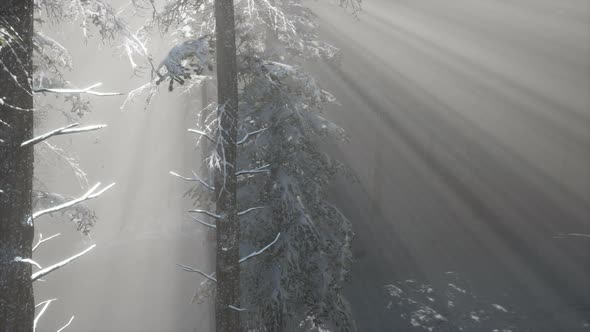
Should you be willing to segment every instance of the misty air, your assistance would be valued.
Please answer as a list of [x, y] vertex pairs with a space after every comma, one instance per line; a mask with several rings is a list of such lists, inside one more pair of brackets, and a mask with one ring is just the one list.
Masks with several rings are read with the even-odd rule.
[[590, 0], [0, 0], [0, 332], [590, 332]]

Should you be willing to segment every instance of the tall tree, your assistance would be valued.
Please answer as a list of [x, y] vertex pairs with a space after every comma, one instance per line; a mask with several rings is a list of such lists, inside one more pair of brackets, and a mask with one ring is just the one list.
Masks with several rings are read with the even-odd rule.
[[32, 331], [35, 308], [31, 278], [32, 270], [30, 264], [20, 262], [18, 258], [31, 258], [33, 236], [32, 206], [33, 146], [21, 147], [21, 143], [32, 138], [33, 132], [33, 96], [30, 78], [33, 68], [32, 64], [33, 44], [33, 20], [34, 4], [33, 0], [9, 0], [0, 2], [0, 32], [2, 36], [0, 43], [0, 331]]
[[[322, 330], [355, 331], [348, 304], [342, 296], [342, 286], [348, 274], [352, 233], [351, 224], [326, 198], [326, 188], [333, 176], [344, 168], [321, 151], [319, 144], [324, 136], [343, 137], [342, 130], [319, 115], [323, 104], [334, 101], [302, 68], [303, 61], [314, 58], [338, 62], [340, 50], [317, 39], [315, 16], [298, 0], [222, 1], [229, 6], [233, 4], [232, 15], [219, 16], [220, 0], [169, 0], [163, 10], [155, 13], [155, 21], [164, 30], [177, 26], [176, 34], [184, 40], [172, 49], [157, 70], [156, 84], [169, 78], [171, 87], [176, 82], [190, 89], [201, 80], [199, 76], [208, 63], [209, 45], [214, 43], [217, 62], [219, 95], [217, 117], [206, 119], [200, 128], [189, 130], [209, 140], [215, 148], [205, 162], [214, 172], [214, 187], [196, 175], [192, 178], [172, 174], [185, 180], [197, 182], [205, 190], [216, 189], [212, 200], [219, 200], [220, 187], [231, 181], [232, 194], [236, 190], [231, 213], [238, 211], [239, 233], [232, 233], [233, 246], [227, 246], [227, 208], [211, 212], [202, 209], [189, 211], [210, 216], [215, 220], [193, 219], [217, 232], [217, 274], [225, 269], [239, 271], [240, 285], [229, 284], [220, 277], [183, 265], [186, 271], [199, 273], [207, 279], [206, 284], [216, 283], [217, 319], [221, 318], [219, 310], [227, 311], [224, 291], [231, 289], [239, 296], [242, 308], [234, 306], [233, 310], [241, 312], [241, 325], [232, 330], [265, 331]], [[239, 113], [232, 113], [232, 119], [225, 119], [227, 102], [221, 94], [233, 92], [234, 86], [226, 92], [221, 71], [227, 69], [227, 59], [219, 54], [233, 47], [232, 55], [237, 63]], [[230, 262], [219, 256], [238, 245], [242, 255], [235, 267], [235, 256]], [[156, 92], [148, 83], [129, 94], [134, 97], [143, 91], [149, 91], [148, 103]], [[339, 0], [340, 4], [358, 12], [360, 0]], [[226, 163], [224, 144], [234, 144], [231, 153], [232, 163]], [[198, 205], [203, 207], [201, 191], [195, 190]], [[230, 45], [225, 39], [228, 29], [234, 36]], [[201, 287], [197, 293], [211, 294], [207, 287]], [[190, 73], [190, 67], [197, 67], [196, 76]], [[226, 26], [229, 17], [234, 24]], [[216, 9], [213, 14], [210, 9], [214, 4]], [[223, 168], [230, 165], [232, 172]]]
[[217, 280], [215, 313], [216, 317], [216, 331], [221, 332], [240, 331], [240, 324], [239, 300], [240, 296], [240, 268], [239, 264], [240, 230], [238, 215], [236, 189], [237, 179], [235, 175], [238, 108], [238, 89], [236, 55], [234, 7], [233, 0], [215, 0], [216, 38], [217, 89], [218, 96], [216, 149], [218, 166], [215, 171], [214, 180], [217, 219], [216, 270]]
[[[72, 123], [33, 137], [34, 118], [46, 110], [39, 97], [46, 94], [63, 96], [63, 101], [71, 104], [71, 113], [80, 118], [89, 108], [89, 101], [83, 96], [114, 96], [120, 93], [105, 93], [94, 90], [100, 83], [78, 90], [63, 78], [62, 70], [71, 68], [71, 58], [66, 49], [56, 41], [33, 28], [33, 20], [40, 25], [47, 21], [54, 23], [70, 19], [82, 21], [83, 33], [87, 35], [89, 26], [85, 23], [90, 20], [105, 40], [122, 34], [126, 39], [130, 57], [133, 50], [140, 49], [138, 40], [133, 36], [112, 8], [100, 0], [69, 3], [59, 0], [9, 0], [0, 2], [0, 331], [34, 331], [39, 320], [53, 300], [44, 301], [35, 305], [33, 293], [33, 282], [66, 265], [93, 249], [94, 245], [79, 253], [44, 268], [33, 259], [32, 255], [41, 244], [58, 236], [58, 234], [44, 238], [40, 234], [34, 246], [34, 222], [41, 216], [61, 211], [75, 222], [78, 229], [86, 234], [95, 221], [95, 215], [81, 202], [98, 197], [115, 184], [99, 190], [100, 184], [96, 184], [80, 197], [74, 198], [52, 193], [33, 190], [34, 146], [39, 143], [44, 143], [60, 155], [61, 151], [44, 141], [54, 136], [74, 134], [103, 129], [105, 125], [78, 127], [78, 123]], [[62, 112], [69, 121], [74, 119], [66, 112]], [[35, 307], [39, 307], [39, 314], [35, 317]], [[32, 266], [40, 269], [33, 273]], [[64, 327], [71, 323], [73, 316]]]

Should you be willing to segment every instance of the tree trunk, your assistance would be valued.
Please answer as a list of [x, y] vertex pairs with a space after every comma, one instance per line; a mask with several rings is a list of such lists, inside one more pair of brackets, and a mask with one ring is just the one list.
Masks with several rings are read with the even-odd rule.
[[240, 272], [239, 261], [239, 228], [237, 212], [236, 187], [236, 178], [235, 174], [237, 129], [238, 95], [236, 53], [234, 9], [233, 0], [215, 0], [216, 33], [216, 51], [218, 95], [218, 118], [222, 129], [219, 133], [224, 144], [218, 144], [216, 148], [219, 155], [224, 159], [219, 170], [215, 172], [214, 181], [216, 200], [216, 211], [221, 218], [217, 220], [216, 274], [217, 278], [216, 293], [216, 332], [233, 332], [240, 331], [240, 320], [239, 311], [230, 307], [239, 308], [240, 289], [239, 276]]
[[31, 220], [32, 208], [33, 147], [20, 148], [20, 143], [33, 137], [33, 112], [28, 110], [33, 109], [33, 99], [30, 84], [32, 72], [33, 0], [0, 0], [0, 27], [13, 29], [8, 31], [18, 39], [10, 45], [0, 43], [0, 99], [0, 179], [0, 242], [0, 331], [32, 331], [35, 310], [31, 277], [32, 272], [30, 263], [15, 262], [15, 257], [32, 258], [33, 225]]

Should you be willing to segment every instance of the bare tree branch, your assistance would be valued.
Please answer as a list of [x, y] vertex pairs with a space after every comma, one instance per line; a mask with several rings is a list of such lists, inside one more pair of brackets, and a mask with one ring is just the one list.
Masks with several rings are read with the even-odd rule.
[[211, 224], [194, 217], [191, 216], [191, 218], [200, 223], [206, 226], [211, 228], [216, 229], [216, 225]]
[[56, 212], [63, 209], [67, 208], [83, 201], [98, 197], [106, 191], [115, 185], [115, 183], [113, 183], [98, 192], [94, 193], [99, 186], [100, 186], [100, 182], [94, 186], [87, 192], [82, 196], [73, 200], [67, 202], [47, 209], [35, 212], [32, 216], [33, 220], [43, 215], [50, 213]]
[[267, 165], [264, 165], [255, 169], [249, 170], [244, 170], [236, 172], [236, 176], [251, 174], [264, 173], [268, 173], [270, 165], [269, 164], [265, 164]]
[[43, 239], [43, 237], [41, 233], [39, 235], [38, 243], [33, 246], [32, 251], [33, 252], [43, 243], [56, 237], [60, 235], [60, 233], [55, 234], [47, 238]]
[[81, 89], [74, 89], [52, 88], [41, 88], [32, 91], [38, 93], [43, 93], [50, 92], [48, 93], [67, 94], [86, 94], [100, 96], [112, 96], [123, 95], [123, 93], [114, 92], [100, 92], [92, 90], [97, 87], [102, 85], [102, 83], [97, 83], [89, 87]]
[[31, 278], [33, 282], [42, 277], [68, 264], [78, 258], [84, 255], [91, 250], [96, 247], [96, 244], [93, 244], [93, 245], [81, 252], [62, 261], [52, 265], [33, 274]]
[[41, 305], [43, 305], [43, 306], [38, 315], [35, 317], [33, 327], [33, 332], [37, 331], [36, 330], [37, 324], [42, 315], [43, 315], [50, 304], [57, 299], [49, 299], [51, 300], [44, 301], [36, 305], [35, 307], [37, 307]]
[[211, 142], [216, 143], [216, 141], [208, 134], [202, 131], [194, 129], [188, 129], [189, 132], [192, 132], [203, 136], [210, 140]]
[[250, 212], [255, 210], [262, 209], [266, 208], [266, 206], [261, 206], [257, 207], [253, 207], [243, 211], [237, 213], [238, 216], [241, 216], [246, 214]]
[[70, 325], [72, 321], [73, 321], [75, 316], [72, 316], [68, 322], [62, 327], [58, 330], [55, 332], [61, 332]]
[[275, 239], [270, 243], [260, 250], [252, 253], [245, 257], [240, 259], [238, 263], [242, 263], [251, 258], [261, 254], [268, 249], [277, 242], [281, 234], [282, 233], [278, 233]]
[[222, 217], [222, 216], [206, 210], [196, 209], [198, 210], [189, 210], [188, 212], [198, 213], [202, 213], [210, 216], [217, 219], [221, 219]]
[[78, 123], [74, 123], [67, 126], [53, 130], [49, 132], [36, 137], [32, 139], [26, 141], [21, 144], [21, 148], [29, 145], [33, 145], [43, 141], [53, 136], [85, 132], [93, 131], [101, 129], [107, 127], [107, 125], [94, 125], [78, 128], [70, 129], [79, 125]]
[[210, 275], [207, 274], [201, 271], [191, 267], [184, 265], [180, 264], [176, 264], [176, 265], [181, 267], [184, 270], [188, 272], [194, 272], [200, 274], [206, 278], [214, 282], [217, 282], [217, 280]]
[[247, 141], [249, 137], [265, 131], [269, 128], [264, 128], [251, 132], [247, 133], [243, 139], [238, 140], [236, 144], [239, 145], [243, 144]]
[[201, 183], [204, 186], [208, 189], [213, 190], [214, 190], [214, 186], [210, 185], [196, 175], [197, 174], [193, 172], [193, 178], [185, 177], [178, 174], [172, 171], [169, 172], [169, 173], [174, 176], [182, 179], [188, 181], [192, 181]]

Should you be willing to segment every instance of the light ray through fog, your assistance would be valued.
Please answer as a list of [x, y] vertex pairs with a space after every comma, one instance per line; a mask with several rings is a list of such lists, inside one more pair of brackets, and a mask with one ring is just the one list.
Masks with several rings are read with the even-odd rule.
[[[335, 197], [355, 224], [357, 258], [349, 294], [361, 330], [377, 331], [385, 326], [408, 329], [398, 312], [374, 308], [384, 301], [381, 286], [410, 278], [432, 283], [442, 282], [446, 270], [458, 271], [475, 285], [474, 293], [507, 301], [526, 318], [516, 324], [533, 330], [582, 329], [590, 307], [590, 241], [556, 236], [568, 232], [586, 233], [590, 227], [590, 105], [590, 22], [588, 2], [558, 4], [550, 2], [430, 1], [370, 1], [365, 6], [360, 22], [345, 24], [346, 16], [321, 3], [312, 5], [322, 19], [324, 37], [343, 49], [342, 68], [314, 65], [327, 89], [333, 91], [345, 110], [331, 111], [329, 116], [348, 131], [352, 143], [339, 146], [340, 154], [361, 177], [359, 186], [342, 183]], [[451, 326], [460, 327], [460, 322], [450, 322]]]
[[[467, 326], [471, 332], [496, 327], [479, 310], [502, 313], [505, 320], [496, 323], [513, 325], [515, 331], [574, 331], [587, 329], [590, 312], [590, 133], [590, 5], [587, 0], [556, 1], [552, 0], [365, 0], [358, 22], [328, 1], [308, 1], [320, 18], [322, 37], [344, 51], [341, 67], [319, 63], [309, 64], [324, 86], [336, 96], [342, 109], [328, 111], [327, 117], [346, 129], [351, 142], [330, 146], [359, 177], [358, 184], [340, 178], [332, 198], [354, 224], [355, 233], [353, 270], [347, 293], [360, 331], [409, 331], [413, 308], [395, 306], [400, 302], [430, 304], [432, 321], [441, 332]], [[189, 304], [199, 280], [174, 266], [178, 261], [212, 272], [203, 229], [198, 225], [181, 222], [191, 203], [180, 199], [189, 185], [168, 175], [171, 169], [187, 175], [197, 163], [188, 129], [195, 124], [194, 107], [171, 101], [178, 95], [165, 97], [146, 113], [141, 107], [118, 113], [119, 101], [98, 101], [88, 120], [109, 124], [105, 132], [93, 137], [96, 144], [69, 142], [94, 180], [119, 183], [106, 198], [92, 203], [100, 219], [91, 239], [99, 245], [89, 256], [36, 288], [38, 298], [61, 298], [45, 313], [43, 330], [63, 325], [66, 318], [76, 314], [71, 331], [211, 331], [211, 307]], [[126, 62], [111, 58], [110, 50], [73, 48], [74, 58], [86, 60], [84, 70], [72, 73], [68, 79], [102, 81], [107, 91], [130, 91], [144, 81], [127, 79]], [[63, 183], [62, 173], [40, 169], [56, 191], [78, 191]], [[45, 245], [40, 261], [54, 257], [66, 247], [52, 242]], [[45, 234], [57, 233], [54, 225], [48, 230], [38, 227]], [[456, 309], [441, 301], [458, 301]]]

